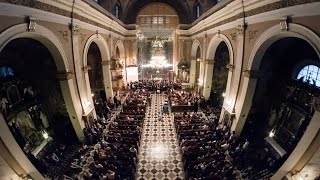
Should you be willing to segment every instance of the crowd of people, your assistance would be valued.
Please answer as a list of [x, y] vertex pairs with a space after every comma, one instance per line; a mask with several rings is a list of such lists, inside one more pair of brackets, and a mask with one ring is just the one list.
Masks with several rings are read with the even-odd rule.
[[230, 129], [228, 126], [218, 122], [219, 117], [216, 114], [212, 113], [208, 116], [202, 113], [196, 114], [198, 113], [179, 113], [175, 115], [174, 120], [183, 159], [186, 178], [191, 180], [214, 179], [246, 179], [253, 176], [254, 172], [252, 166], [240, 166], [238, 162], [241, 161], [246, 161], [241, 157], [249, 149], [249, 140], [239, 143], [235, 141], [234, 132], [230, 133]]
[[157, 80], [143, 79], [145, 80], [134, 81], [136, 82], [131, 82], [128, 84], [126, 85], [132, 90], [136, 90], [138, 89], [146, 91], [155, 92], [160, 92], [160, 93], [169, 91], [174, 89], [175, 90], [181, 89], [181, 83], [177, 83], [172, 81], [164, 80]]
[[136, 163], [141, 131], [145, 114], [143, 111], [139, 111], [125, 111], [118, 112], [115, 118], [111, 120], [107, 126], [96, 120], [92, 127], [88, 127], [84, 129], [85, 141], [81, 148], [78, 149], [77, 153], [73, 156], [67, 171], [65, 173], [65, 179], [98, 179], [102, 180], [125, 179], [134, 179]]

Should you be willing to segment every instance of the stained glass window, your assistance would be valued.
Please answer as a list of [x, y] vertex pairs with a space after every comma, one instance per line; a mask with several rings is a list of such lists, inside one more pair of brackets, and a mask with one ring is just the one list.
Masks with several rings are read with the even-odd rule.
[[320, 87], [320, 68], [318, 66], [312, 65], [308, 65], [304, 67], [300, 70], [300, 71], [297, 77], [297, 79], [301, 79], [305, 82], [312, 84], [315, 82], [317, 87]]

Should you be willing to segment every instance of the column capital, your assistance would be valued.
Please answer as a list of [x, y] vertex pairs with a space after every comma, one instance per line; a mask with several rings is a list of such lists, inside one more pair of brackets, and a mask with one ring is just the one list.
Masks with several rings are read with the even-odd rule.
[[204, 60], [205, 64], [212, 64], [213, 65], [215, 61], [211, 59], [206, 59]]
[[246, 29], [246, 25], [244, 24], [245, 25], [240, 25], [236, 26], [236, 31], [238, 35], [239, 36], [243, 36]]
[[228, 71], [233, 71], [235, 67], [233, 64], [229, 64], [225, 67], [228, 69], [230, 70]]
[[110, 65], [111, 61], [109, 60], [105, 60], [100, 63], [104, 66], [105, 65]]
[[82, 69], [84, 73], [88, 73], [88, 70], [91, 69], [87, 66], [83, 67]]
[[256, 79], [259, 77], [259, 71], [253, 70], [244, 70], [243, 73], [244, 77]]
[[72, 24], [71, 26], [70, 24], [70, 29], [72, 33], [73, 36], [77, 36], [78, 35], [80, 30], [80, 26], [76, 24]]
[[56, 77], [59, 81], [68, 80], [72, 79], [73, 77], [73, 73], [71, 72], [57, 72]]

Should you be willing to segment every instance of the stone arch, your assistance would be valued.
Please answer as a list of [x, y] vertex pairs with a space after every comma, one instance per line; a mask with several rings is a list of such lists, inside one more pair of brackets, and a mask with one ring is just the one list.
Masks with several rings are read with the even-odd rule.
[[269, 47], [275, 42], [283, 38], [290, 37], [294, 37], [302, 39], [308, 42], [313, 48], [320, 58], [320, 38], [311, 30], [301, 25], [295, 24], [289, 24], [289, 31], [282, 31], [278, 25], [272, 27], [267, 30], [262, 34], [260, 36], [256, 42], [256, 43], [250, 55], [247, 67], [247, 70], [256, 71], [258, 70], [264, 54]]
[[57, 67], [57, 71], [60, 72], [69, 72], [70, 68], [69, 64], [67, 60], [67, 56], [61, 43], [54, 33], [45, 27], [38, 25], [36, 27], [36, 31], [32, 32], [27, 31], [28, 26], [27, 22], [23, 24], [16, 25], [14, 26], [9, 28], [0, 34], [0, 51], [11, 41], [18, 38], [30, 38], [38, 41], [44, 45], [49, 51], [53, 57], [54, 60]]
[[216, 34], [210, 41], [207, 52], [206, 59], [212, 59], [213, 61], [217, 48], [221, 42], [225, 42], [228, 48], [229, 52], [230, 62], [229, 64], [234, 65], [234, 54], [232, 45], [228, 37], [223, 34]]
[[[238, 103], [239, 110], [236, 109], [236, 115], [237, 119], [233, 124], [231, 130], [235, 130], [236, 136], [240, 135], [243, 128], [249, 112], [251, 108], [252, 103], [254, 96], [257, 83], [257, 75], [264, 55], [270, 46], [277, 41], [286, 38], [291, 37], [298, 38], [304, 40], [312, 47], [320, 58], [320, 37], [318, 36], [311, 30], [301, 25], [295, 24], [290, 23], [288, 31], [282, 31], [279, 25], [276, 25], [268, 29], [261, 34], [258, 38], [250, 54], [248, 63], [244, 72], [243, 71], [244, 78], [240, 96]], [[294, 150], [286, 161], [278, 171], [271, 179], [280, 179], [286, 175], [300, 159], [310, 146], [312, 146], [311, 141], [318, 135], [312, 130], [307, 130], [315, 127], [308, 126], [308, 128], [303, 136], [297, 145]], [[319, 123], [315, 123], [314, 120], [319, 112], [316, 112], [313, 119], [311, 120], [310, 124], [314, 123], [319, 127]], [[308, 139], [308, 143], [304, 142], [303, 143], [304, 139]]]
[[253, 98], [256, 86], [257, 80], [254, 76], [259, 69], [262, 59], [265, 53], [270, 46], [275, 42], [281, 39], [288, 37], [294, 37], [302, 39], [308, 42], [313, 48], [320, 58], [320, 38], [313, 32], [309, 29], [303, 26], [296, 24], [289, 24], [289, 31], [282, 31], [278, 25], [273, 26], [262, 33], [258, 38], [250, 54], [248, 63], [246, 69], [244, 73], [248, 73], [247, 74], [243, 82], [242, 90], [241, 91], [240, 98], [237, 104], [236, 115], [239, 119], [235, 123], [233, 129], [240, 132], [237, 133], [240, 134], [248, 114]]
[[[200, 53], [201, 51], [202, 52], [202, 49], [201, 44], [199, 40], [195, 39], [192, 44], [191, 53], [191, 58], [195, 58], [196, 56], [197, 50], [199, 46], [200, 48]], [[201, 54], [201, 58], [202, 57], [202, 53]]]
[[125, 49], [124, 44], [122, 40], [118, 40], [115, 45], [114, 51], [113, 55], [115, 55], [116, 48], [118, 48], [120, 53], [120, 61], [123, 61], [125, 58]]
[[[80, 121], [81, 117], [81, 109], [78, 100], [76, 96], [76, 92], [71, 74], [71, 69], [69, 65], [67, 55], [59, 38], [51, 31], [45, 27], [37, 24], [35, 31], [28, 31], [28, 23], [23, 23], [8, 28], [0, 34], [0, 52], [13, 40], [21, 38], [27, 38], [35, 40], [39, 42], [46, 47], [52, 56], [58, 72], [57, 77], [60, 81], [61, 90], [63, 95], [68, 113], [73, 126], [79, 139], [83, 137], [82, 126]], [[0, 116], [0, 122], [2, 129], [0, 135], [8, 149], [12, 150], [12, 155], [19, 163], [24, 170], [28, 174], [35, 179], [44, 179], [42, 175], [38, 171], [29, 160], [19, 146], [16, 141], [12, 141], [14, 138], [6, 124], [5, 120], [1, 114]]]
[[[230, 67], [234, 67], [234, 53], [232, 45], [228, 37], [223, 34], [216, 34], [210, 41], [208, 47], [206, 56], [206, 60], [210, 61], [214, 61], [215, 56], [217, 49], [221, 42], [223, 42], [227, 45], [229, 53], [229, 59], [230, 57], [229, 65]], [[213, 73], [212, 70], [213, 67], [207, 68], [208, 64], [207, 64], [205, 69], [204, 84], [204, 90], [203, 95], [208, 98], [211, 92], [212, 78]], [[230, 100], [228, 99], [230, 92], [231, 85], [233, 72], [229, 70], [228, 75], [226, 90], [223, 105], [224, 108], [231, 109], [228, 111], [232, 111], [233, 107], [226, 107], [226, 106]]]
[[[85, 70], [87, 66], [87, 56], [89, 49], [90, 46], [92, 42], [96, 43], [100, 51], [102, 60], [103, 77], [104, 81], [104, 86], [106, 94], [109, 97], [113, 97], [112, 84], [111, 80], [110, 63], [110, 55], [107, 43], [103, 37], [99, 34], [95, 34], [91, 36], [90, 36], [87, 41], [84, 47], [83, 56], [83, 66]], [[88, 73], [85, 71], [87, 73], [84, 73], [86, 90], [86, 95], [91, 104], [93, 104], [93, 100], [92, 98], [90, 85]]]
[[84, 56], [83, 63], [83, 67], [86, 67], [87, 65], [87, 57], [85, 55], [88, 53], [89, 49], [90, 46], [92, 42], [95, 42], [98, 46], [101, 54], [102, 60], [102, 61], [106, 61], [110, 60], [110, 55], [107, 43], [101, 35], [99, 33], [98, 35], [94, 34], [95, 35], [90, 36], [86, 43], [84, 47], [83, 58]]
[[15, 39], [22, 38], [28, 38], [33, 39], [38, 41], [42, 44], [48, 49], [52, 56], [56, 65], [57, 71], [58, 72], [57, 77], [60, 81], [61, 90], [66, 104], [67, 110], [69, 113], [69, 117], [72, 123], [79, 139], [83, 137], [81, 118], [81, 108], [76, 95], [76, 88], [73, 83], [72, 77], [72, 73], [68, 61], [67, 56], [62, 44], [57, 36], [51, 31], [45, 27], [37, 24], [35, 31], [27, 31], [28, 25], [27, 23], [23, 23], [11, 27], [6, 30], [0, 34], [0, 53], [6, 45], [10, 42]]
[[196, 79], [197, 73], [197, 51], [199, 47], [200, 49], [200, 58], [203, 58], [202, 51], [202, 49], [201, 44], [199, 40], [195, 39], [192, 44], [191, 51], [191, 60], [190, 65], [191, 63], [190, 70], [190, 76], [189, 83], [193, 85], [197, 84], [198, 80]]

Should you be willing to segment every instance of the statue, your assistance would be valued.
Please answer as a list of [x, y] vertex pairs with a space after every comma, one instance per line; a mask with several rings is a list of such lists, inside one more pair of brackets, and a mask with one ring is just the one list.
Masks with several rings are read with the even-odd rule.
[[1, 100], [1, 108], [2, 114], [3, 112], [6, 116], [7, 112], [7, 108], [9, 103], [6, 97], [2, 97]]

